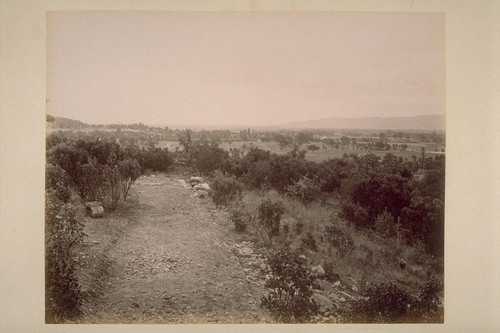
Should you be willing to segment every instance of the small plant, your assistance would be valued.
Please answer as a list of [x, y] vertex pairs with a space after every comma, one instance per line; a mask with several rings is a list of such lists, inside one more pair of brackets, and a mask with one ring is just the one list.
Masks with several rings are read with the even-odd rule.
[[354, 241], [350, 235], [332, 223], [326, 226], [326, 236], [329, 242], [338, 252], [341, 257], [343, 257], [347, 254], [351, 253], [354, 249]]
[[302, 239], [302, 244], [308, 249], [312, 251], [317, 251], [317, 244], [315, 239], [311, 232], [307, 232], [305, 236]]
[[289, 252], [282, 251], [273, 254], [268, 260], [269, 272], [270, 277], [264, 285], [271, 290], [268, 295], [263, 297], [261, 305], [264, 309], [268, 310], [270, 314], [276, 321], [284, 323], [302, 323], [310, 321], [313, 316], [317, 314], [318, 308], [312, 298], [312, 283], [314, 279], [309, 268], [305, 264], [303, 260], [296, 255]]
[[413, 309], [417, 302], [417, 299], [393, 284], [382, 284], [368, 289], [364, 299], [355, 302], [348, 316], [351, 322], [376, 323], [399, 323], [409, 321], [411, 317]]
[[326, 261], [323, 266], [325, 271], [325, 276], [328, 281], [332, 282], [336, 282], [340, 280], [340, 278], [339, 274], [335, 272], [335, 269], [333, 263], [330, 261]]
[[303, 222], [301, 221], [299, 221], [294, 224], [294, 229], [296, 234], [299, 235], [303, 232], [304, 226]]
[[443, 322], [443, 309], [439, 298], [439, 294], [443, 289], [436, 279], [431, 279], [428, 283], [424, 285], [419, 297], [412, 296], [406, 291], [391, 283], [387, 284], [383, 284], [369, 288], [364, 298], [355, 302], [352, 307], [346, 319], [353, 322], [376, 323], [406, 323], [417, 322], [436, 323]]
[[287, 192], [288, 194], [298, 198], [306, 205], [317, 199], [321, 193], [321, 188], [324, 184], [321, 182], [316, 181], [318, 180], [308, 178], [304, 176], [298, 181], [294, 184], [287, 187]]
[[259, 224], [266, 233], [268, 240], [270, 246], [272, 243], [272, 238], [279, 234], [281, 218], [284, 212], [284, 206], [283, 202], [279, 201], [274, 202], [270, 199], [262, 201], [258, 208], [258, 220]]
[[241, 198], [242, 192], [242, 185], [238, 182], [234, 176], [225, 176], [222, 172], [216, 171], [215, 176], [213, 180], [210, 185], [211, 190], [210, 194], [213, 200], [217, 207], [223, 206], [227, 206], [231, 202]]
[[120, 176], [122, 180], [122, 192], [123, 198], [125, 201], [128, 195], [129, 191], [133, 184], [142, 173], [141, 167], [137, 160], [133, 159], [127, 159], [118, 163], [118, 169]]
[[236, 207], [236, 206], [231, 209], [230, 214], [230, 218], [233, 223], [234, 223], [236, 231], [241, 232], [245, 232], [247, 227], [251, 220], [251, 214], [246, 211], [244, 207]]

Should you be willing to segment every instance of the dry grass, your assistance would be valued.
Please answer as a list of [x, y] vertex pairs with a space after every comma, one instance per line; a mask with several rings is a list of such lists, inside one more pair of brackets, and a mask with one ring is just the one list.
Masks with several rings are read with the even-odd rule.
[[[340, 276], [341, 280], [351, 282], [359, 292], [370, 284], [393, 283], [416, 293], [432, 274], [440, 277], [439, 261], [430, 257], [421, 247], [410, 246], [394, 238], [382, 237], [372, 231], [356, 229], [353, 225], [337, 217], [338, 205], [325, 205], [315, 202], [307, 206], [295, 198], [282, 196], [275, 191], [244, 191], [243, 202], [249, 212], [256, 214], [257, 208], [261, 201], [266, 199], [279, 200], [284, 203], [285, 211], [282, 221], [281, 234], [274, 242], [273, 247], [278, 248], [287, 246], [306, 255], [311, 266], [320, 264], [324, 266], [329, 262], [334, 268], [334, 272]], [[326, 228], [329, 224], [334, 225], [338, 230], [352, 239], [353, 245], [352, 251], [343, 254], [330, 243], [326, 233]], [[303, 240], [308, 233], [312, 234], [318, 249], [314, 251], [304, 245]], [[250, 234], [256, 235], [255, 231], [249, 230]], [[288, 233], [283, 233], [288, 227]], [[264, 246], [265, 242], [259, 241]]]

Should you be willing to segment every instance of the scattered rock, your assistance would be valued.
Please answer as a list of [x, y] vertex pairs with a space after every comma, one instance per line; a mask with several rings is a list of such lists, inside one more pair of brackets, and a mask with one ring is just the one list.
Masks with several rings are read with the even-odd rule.
[[241, 248], [237, 248], [237, 251], [238, 255], [245, 257], [249, 257], [253, 254], [253, 250], [251, 248], [247, 247], [243, 247]]
[[102, 207], [102, 203], [95, 201], [93, 202], [87, 202], [85, 203], [86, 211], [87, 216], [89, 216], [93, 218], [102, 218], [104, 215], [104, 208]]
[[341, 291], [339, 292], [352, 300], [357, 300], [355, 297], [345, 292]]
[[325, 277], [325, 272], [322, 266], [320, 265], [318, 265], [311, 268], [312, 273], [319, 278]]
[[210, 191], [210, 186], [206, 183], [200, 183], [202, 184], [198, 184], [194, 186], [194, 189], [197, 191]]
[[195, 186], [197, 184], [203, 183], [203, 181], [204, 181], [202, 177], [192, 177], [189, 179], [189, 183], [191, 186]]
[[195, 197], [203, 199], [204, 198], [206, 198], [207, 194], [205, 191], [196, 191], [194, 194]]
[[323, 286], [322, 288], [321, 281], [319, 279], [315, 279], [312, 284], [313, 289], [319, 290], [323, 290]]
[[318, 305], [318, 309], [319, 313], [323, 314], [330, 310], [330, 309], [333, 305], [332, 301], [330, 299], [323, 295], [316, 293], [314, 293], [312, 297], [312, 298], [317, 305]]

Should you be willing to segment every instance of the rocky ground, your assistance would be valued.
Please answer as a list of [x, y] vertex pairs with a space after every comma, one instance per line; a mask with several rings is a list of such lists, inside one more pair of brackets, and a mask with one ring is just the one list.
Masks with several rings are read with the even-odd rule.
[[[158, 174], [139, 178], [124, 206], [101, 219], [85, 218], [87, 238], [77, 250], [78, 273], [84, 296], [82, 323], [247, 323], [272, 322], [271, 318], [259, 306], [261, 297], [267, 292], [264, 287], [265, 277], [262, 271], [265, 266], [263, 249], [258, 249], [248, 234], [236, 233], [226, 211], [216, 210], [210, 199], [202, 193], [203, 189], [196, 190], [180, 176]], [[357, 295], [357, 284], [344, 282], [329, 283], [318, 279], [315, 283], [316, 292], [314, 298], [320, 306], [324, 318], [335, 321], [336, 311], [347, 301]]]

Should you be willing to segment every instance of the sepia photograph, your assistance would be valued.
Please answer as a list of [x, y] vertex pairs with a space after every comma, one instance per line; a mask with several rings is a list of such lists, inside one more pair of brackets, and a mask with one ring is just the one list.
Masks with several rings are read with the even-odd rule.
[[249, 324], [444, 323], [446, 117], [445, 64], [445, 14], [437, 12], [290, 12], [77, 11], [47, 11], [46, 16], [45, 269], [45, 324]]
[[0, 331], [13, 332], [295, 332], [499, 332], [500, 299], [497, 286], [500, 276], [500, 235], [498, 209], [500, 181], [498, 148], [499, 104], [500, 1], [395, 0], [209, 0], [108, 0], [104, 1], [56, 0], [0, 0]]

